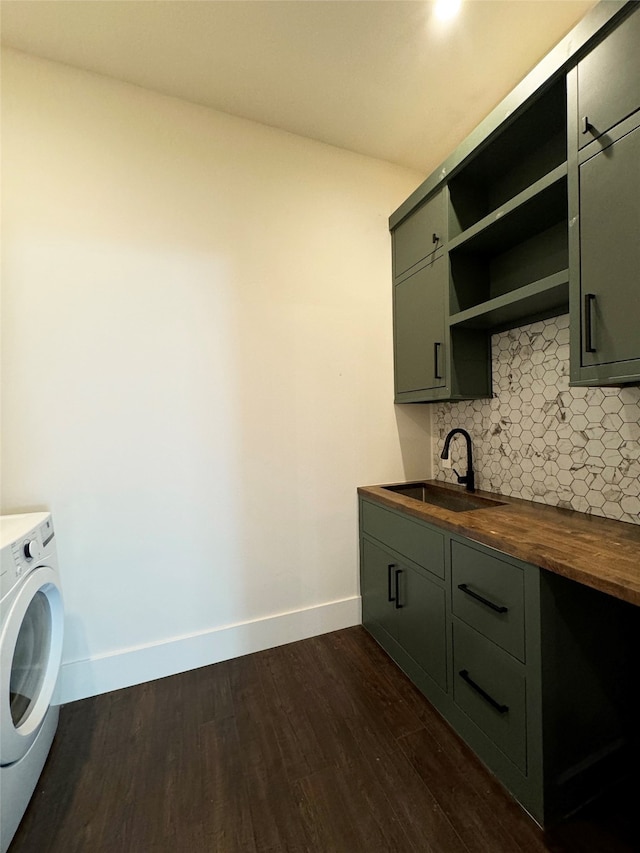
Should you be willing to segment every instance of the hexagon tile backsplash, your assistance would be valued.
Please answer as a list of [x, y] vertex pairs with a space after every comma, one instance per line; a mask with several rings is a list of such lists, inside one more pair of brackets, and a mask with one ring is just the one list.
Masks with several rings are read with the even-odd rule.
[[[640, 388], [569, 388], [569, 316], [564, 315], [494, 335], [492, 341], [493, 399], [466, 402], [434, 404], [432, 411], [436, 438], [434, 442], [434, 478], [455, 483], [453, 471], [442, 467], [439, 455], [447, 432], [454, 427], [466, 428], [472, 435], [477, 488], [633, 523], [640, 524]], [[463, 473], [466, 467], [465, 442], [457, 437], [450, 446], [453, 466]]]

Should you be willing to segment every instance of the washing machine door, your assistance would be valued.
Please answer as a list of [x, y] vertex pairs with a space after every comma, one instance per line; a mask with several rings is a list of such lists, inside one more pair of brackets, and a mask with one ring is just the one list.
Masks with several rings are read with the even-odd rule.
[[25, 754], [35, 739], [52, 699], [60, 666], [64, 618], [62, 596], [57, 573], [48, 567], [42, 566], [32, 571], [19, 587], [15, 597], [2, 619], [2, 632], [0, 636], [0, 764], [5, 765], [17, 761]]

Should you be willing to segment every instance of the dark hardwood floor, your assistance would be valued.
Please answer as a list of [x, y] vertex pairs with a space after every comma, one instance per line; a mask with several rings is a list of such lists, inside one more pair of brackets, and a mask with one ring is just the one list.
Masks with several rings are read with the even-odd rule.
[[59, 731], [36, 791], [9, 853], [169, 853], [173, 851], [352, 853], [386, 851], [433, 853], [619, 853], [640, 850], [636, 815], [639, 799], [627, 789], [545, 835], [516, 804], [364, 630], [359, 626], [63, 706]]

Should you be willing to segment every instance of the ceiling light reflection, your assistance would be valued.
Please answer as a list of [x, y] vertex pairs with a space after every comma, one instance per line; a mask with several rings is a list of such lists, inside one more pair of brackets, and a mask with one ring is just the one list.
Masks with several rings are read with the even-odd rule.
[[435, 4], [434, 12], [437, 18], [442, 21], [447, 21], [452, 19], [459, 13], [461, 6], [461, 0], [438, 0]]

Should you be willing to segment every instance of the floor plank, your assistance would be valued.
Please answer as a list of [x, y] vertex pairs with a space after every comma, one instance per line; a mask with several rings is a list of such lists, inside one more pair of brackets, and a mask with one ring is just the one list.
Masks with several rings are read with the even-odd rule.
[[37, 789], [11, 847], [11, 853], [331, 853], [639, 853], [640, 843], [635, 818], [637, 794], [628, 786], [546, 834], [525, 813], [369, 635], [359, 626], [63, 706], [59, 730]]

